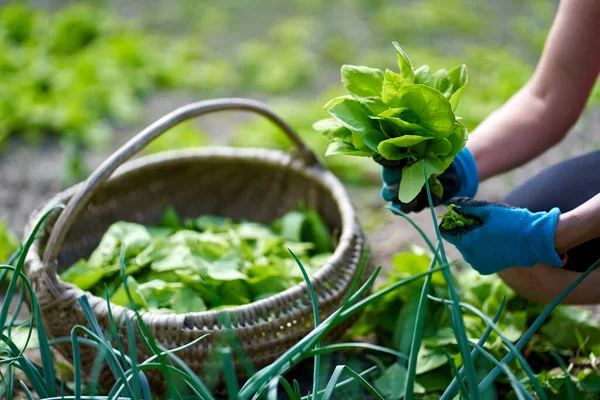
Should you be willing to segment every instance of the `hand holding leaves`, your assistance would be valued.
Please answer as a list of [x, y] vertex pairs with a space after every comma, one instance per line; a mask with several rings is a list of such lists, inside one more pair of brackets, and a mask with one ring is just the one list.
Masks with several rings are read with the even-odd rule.
[[438, 188], [437, 196], [442, 198], [441, 187], [436, 177], [449, 167], [454, 157], [464, 148], [467, 138], [467, 129], [455, 116], [454, 112], [467, 80], [466, 66], [462, 65], [449, 71], [442, 69], [433, 74], [426, 65], [414, 70], [410, 60], [398, 44], [394, 42], [398, 57], [399, 73], [360, 66], [343, 65], [341, 71], [343, 84], [350, 94], [333, 99], [325, 105], [332, 117], [318, 122], [314, 125], [315, 129], [322, 132], [331, 142], [325, 155], [341, 154], [368, 157], [375, 157], [381, 161], [397, 161], [402, 167], [402, 171], [398, 197], [401, 202], [408, 203], [418, 195], [425, 183], [425, 173], [432, 187]]

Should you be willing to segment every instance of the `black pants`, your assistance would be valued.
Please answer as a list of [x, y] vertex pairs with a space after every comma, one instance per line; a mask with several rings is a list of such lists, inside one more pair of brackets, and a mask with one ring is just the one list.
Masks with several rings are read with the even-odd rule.
[[[600, 150], [582, 156], [567, 160], [548, 168], [519, 186], [506, 196], [502, 201], [507, 204], [517, 207], [526, 208], [533, 212], [548, 211], [554, 207], [558, 207], [563, 214], [577, 207], [593, 197], [600, 192]], [[600, 238], [585, 243], [569, 251], [567, 263], [564, 268], [569, 270], [582, 272], [586, 270], [600, 258]]]

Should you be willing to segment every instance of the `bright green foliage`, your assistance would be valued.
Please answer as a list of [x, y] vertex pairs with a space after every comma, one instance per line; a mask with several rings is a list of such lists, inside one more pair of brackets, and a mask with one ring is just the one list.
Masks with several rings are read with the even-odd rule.
[[[528, 323], [537, 317], [543, 308], [542, 305], [526, 300], [517, 295], [496, 276], [482, 276], [470, 269], [454, 273], [455, 286], [463, 302], [473, 305], [487, 315], [493, 315], [499, 308], [504, 298], [506, 305], [497, 325], [506, 338], [514, 342], [520, 338], [528, 327]], [[444, 390], [453, 376], [445, 351], [449, 351], [458, 367], [462, 364], [458, 351], [456, 337], [451, 331], [451, 325], [446, 312], [441, 304], [429, 302], [420, 350], [418, 355], [415, 392], [426, 391], [430, 393]], [[368, 307], [357, 323], [352, 327], [351, 335], [360, 337], [375, 332], [379, 344], [404, 352], [412, 339], [412, 329], [419, 299], [420, 285], [416, 284], [386, 295], [378, 302]], [[584, 355], [599, 350], [600, 324], [592, 319], [589, 312], [570, 306], [559, 306], [554, 312], [552, 318], [542, 326], [526, 348], [525, 355], [544, 358], [547, 352], [555, 351], [561, 354], [575, 356], [580, 352]], [[418, 247], [414, 247], [409, 251], [397, 254], [392, 259], [392, 268], [386, 280], [377, 290], [381, 290], [407, 277], [427, 271], [432, 256]], [[561, 371], [545, 370], [538, 379], [549, 393], [558, 392], [565, 382]], [[480, 338], [487, 326], [481, 319], [467, 312], [464, 317], [468, 338]], [[585, 368], [580, 377], [571, 377], [586, 394], [600, 390], [600, 386], [591, 386], [596, 376], [590, 368]], [[498, 359], [508, 352], [496, 332], [492, 334], [483, 347]], [[387, 381], [404, 364], [393, 363], [376, 383], [376, 387], [384, 392], [391, 386]], [[447, 288], [440, 273], [432, 274], [431, 286], [432, 292], [447, 296]], [[526, 377], [518, 365], [514, 363], [508, 365], [518, 378]], [[485, 374], [490, 370], [489, 364], [481, 360]], [[579, 361], [585, 364], [583, 356]], [[562, 384], [557, 380], [563, 378]]]
[[458, 213], [454, 210], [461, 207], [451, 204], [447, 208], [448, 211], [442, 216], [440, 218], [442, 219], [441, 223], [441, 227], [445, 230], [450, 230], [472, 226], [476, 226], [481, 224], [479, 220]]
[[18, 249], [19, 243], [16, 237], [0, 219], [0, 263], [6, 262], [13, 253]]
[[331, 232], [314, 209], [301, 209], [289, 212], [269, 226], [247, 221], [235, 222], [224, 217], [207, 215], [181, 222], [175, 210], [170, 207], [165, 211], [160, 226], [149, 227], [129, 222], [117, 222], [110, 227], [88, 259], [79, 261], [61, 273], [61, 279], [103, 297], [104, 285], [108, 286], [111, 303], [126, 306], [129, 302], [119, 276], [122, 247], [129, 289], [136, 305], [141, 309], [156, 312], [175, 312], [182, 313], [245, 304], [280, 292], [303, 280], [301, 272], [289, 256], [288, 249], [293, 250], [309, 271], [313, 272], [322, 266], [333, 250]]
[[87, 4], [76, 4], [52, 13], [20, 3], [3, 6], [0, 11], [0, 144], [11, 134], [23, 135], [28, 139], [37, 140], [47, 134], [60, 135], [87, 145], [105, 145], [112, 132], [106, 121], [122, 124], [137, 122], [142, 99], [156, 89], [182, 88], [212, 91], [233, 84], [235, 74], [228, 64], [217, 58], [207, 60], [203, 45], [193, 38], [174, 39], [165, 35], [149, 34], [134, 21], [121, 19], [103, 8]]
[[441, 69], [432, 74], [428, 66], [423, 66], [415, 71], [411, 61], [399, 45], [394, 42], [397, 53], [399, 73], [389, 70], [383, 71], [369, 67], [344, 65], [341, 70], [343, 84], [350, 95], [335, 98], [326, 105], [331, 118], [317, 122], [313, 127], [324, 134], [331, 142], [326, 154], [331, 155], [343, 154], [366, 157], [379, 156], [387, 160], [401, 162], [403, 169], [398, 198], [403, 202], [409, 202], [415, 198], [429, 177], [433, 187], [439, 188], [436, 177], [450, 165], [454, 157], [466, 145], [467, 129], [457, 118], [454, 113], [467, 80], [467, 72], [464, 64], [449, 71]]

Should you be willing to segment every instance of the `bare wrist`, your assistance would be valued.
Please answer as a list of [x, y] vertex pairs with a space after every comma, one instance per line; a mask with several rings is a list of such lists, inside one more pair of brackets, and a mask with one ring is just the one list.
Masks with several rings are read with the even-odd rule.
[[573, 247], [572, 244], [573, 234], [572, 230], [573, 226], [573, 219], [571, 218], [569, 213], [559, 215], [557, 226], [555, 233], [555, 250], [560, 254], [564, 253]]

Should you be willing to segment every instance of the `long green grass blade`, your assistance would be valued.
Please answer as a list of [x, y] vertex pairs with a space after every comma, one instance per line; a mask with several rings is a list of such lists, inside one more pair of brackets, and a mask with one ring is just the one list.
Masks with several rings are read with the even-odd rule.
[[277, 400], [278, 396], [278, 388], [280, 384], [284, 389], [290, 400], [299, 400], [294, 390], [288, 381], [282, 376], [274, 376], [269, 383], [268, 400]]
[[[440, 398], [440, 400], [446, 400], [453, 399], [456, 395], [459, 385], [463, 378], [464, 373], [464, 369], [462, 366], [451, 383]], [[479, 346], [483, 346], [493, 331], [492, 327], [489, 324], [484, 332], [484, 333], [478, 341], [477, 343]], [[494, 316], [492, 320], [495, 323], [497, 323], [502, 313], [506, 303], [506, 297], [504, 297], [502, 301], [498, 310]], [[478, 354], [478, 350], [477, 347], [472, 350], [471, 357], [475, 363], [475, 361]]]
[[[292, 256], [295, 260], [302, 273], [304, 279], [307, 286], [313, 310], [314, 322], [315, 329], [320, 324], [320, 320], [318, 306], [318, 300], [311, 281], [304, 267], [300, 261], [294, 253], [289, 249], [288, 250]], [[313, 382], [313, 400], [317, 400], [317, 394], [319, 390], [320, 366], [320, 355], [316, 354], [314, 357]], [[314, 345], [314, 349], [318, 349], [321, 344], [317, 341]]]
[[[22, 356], [18, 358], [17, 363], [33, 387], [37, 394], [41, 397], [48, 397], [48, 389], [42, 376], [32, 363], [31, 363], [27, 357]], [[0, 332], [0, 340], [8, 346], [11, 354], [18, 354], [20, 351], [13, 341], [7, 336]], [[8, 368], [13, 368], [10, 364]], [[14, 384], [10, 384], [11, 389]]]
[[234, 363], [230, 348], [223, 348], [219, 350], [223, 366], [224, 377], [227, 389], [229, 400], [236, 400], [236, 394], [239, 388], [238, 385]]
[[243, 400], [249, 398], [267, 382], [270, 376], [277, 374], [283, 374], [296, 363], [301, 359], [303, 354], [310, 350], [316, 341], [320, 340], [336, 325], [355, 314], [373, 302], [390, 292], [419, 279], [429, 274], [434, 273], [447, 267], [439, 267], [427, 272], [415, 275], [400, 281], [359, 301], [355, 304], [350, 305], [346, 308], [339, 308], [316, 328], [307, 335], [270, 365], [259, 371], [247, 381], [238, 394], [239, 398]]
[[552, 351], [551, 354], [556, 360], [565, 375], [565, 385], [567, 389], [567, 395], [569, 400], [575, 400], [575, 396], [574, 389], [567, 367], [562, 359], [556, 352]]
[[[408, 369], [407, 371], [404, 398], [407, 400], [412, 400], [414, 395], [414, 386], [416, 374], [417, 361], [422, 339], [424, 326], [425, 316], [427, 312], [427, 296], [429, 292], [432, 275], [428, 274], [425, 278], [419, 299], [412, 339], [409, 355]], [[434, 267], [436, 263], [436, 257], [432, 258], [428, 271], [431, 271]], [[438, 242], [437, 249], [442, 245]]]
[[[157, 360], [159, 364], [167, 366], [168, 361], [164, 356], [160, 356], [160, 350], [156, 342], [149, 329], [141, 317], [133, 299], [127, 282], [126, 266], [125, 259], [126, 247], [124, 244], [121, 249], [120, 260], [120, 271], [122, 284], [129, 302], [129, 307], [134, 313], [136, 317], [136, 325], [140, 333], [140, 336], [149, 350], [154, 354], [159, 354]], [[162, 370], [166, 378], [169, 394], [173, 396], [177, 399], [182, 399], [181, 395], [177, 389], [167, 367]]]
[[349, 350], [367, 350], [384, 353], [401, 359], [408, 360], [408, 358], [405, 354], [395, 350], [385, 347], [371, 344], [367, 343], [355, 342], [350, 342], [348, 343], [338, 343], [321, 347], [319, 349], [315, 349], [307, 353], [306, 356], [308, 358], [313, 356], [316, 354], [324, 354], [333, 352], [337, 352]]
[[[13, 271], [13, 277], [18, 276], [22, 281], [26, 287], [29, 293], [30, 297], [35, 298], [34, 293], [32, 288], [30, 284], [22, 270], [17, 272], [17, 268], [10, 265], [0, 265], [0, 269], [7, 271]], [[17, 360], [23, 356], [24, 351], [28, 348], [33, 332], [34, 326], [32, 321], [30, 321], [27, 337], [23, 346], [17, 354], [13, 354], [12, 358], [3, 360], [6, 363], [10, 363]]]
[[342, 373], [345, 372], [355, 379], [358, 382], [377, 400], [386, 400], [367, 380], [350, 368], [344, 365], [338, 365], [335, 369], [329, 381], [321, 398], [323, 400], [330, 400], [334, 392], [340, 386], [337, 386], [338, 382], [341, 377]]
[[[335, 385], [335, 389], [341, 389], [347, 386], [356, 382], [355, 378], [351, 376], [351, 377], [345, 380], [340, 382]], [[359, 374], [361, 377], [366, 379], [369, 376], [379, 369], [381, 369], [377, 366], [373, 366], [363, 371]], [[301, 400], [309, 400], [311, 396], [303, 396], [305, 397], [301, 397]], [[318, 394], [322, 396], [324, 394], [325, 390], [326, 389], [322, 389]]]
[[532, 396], [518, 379], [512, 373], [509, 368], [500, 362], [493, 356], [487, 352], [484, 348], [477, 343], [469, 341], [470, 345], [474, 347], [480, 353], [497, 367], [501, 369], [504, 374], [508, 377], [518, 398], [523, 399], [534, 400], [533, 396]]
[[[452, 371], [455, 378], [459, 376], [459, 372], [453, 358], [451, 356], [447, 351], [443, 351], [447, 359]], [[463, 379], [458, 379], [458, 381], [460, 392], [461, 398], [463, 398], [468, 399], [469, 395], [468, 390], [465, 384]]]
[[[458, 296], [452, 280], [452, 276], [450, 270], [446, 269], [441, 272], [445, 279], [452, 304], [452, 315], [451, 319], [453, 328], [457, 339], [460, 354], [463, 360], [467, 381], [471, 394], [473, 400], [479, 400], [480, 396], [480, 392], [477, 385], [477, 375], [473, 361], [470, 357], [470, 351], [467, 339], [467, 335]], [[447, 265], [448, 263], [433, 205], [429, 183], [427, 178], [427, 174], [424, 166], [425, 181], [425, 185], [429, 206], [437, 239], [440, 244], [441, 265]]]
[[5, 326], [10, 304], [12, 300], [17, 284], [17, 282], [20, 276], [20, 272], [23, 271], [26, 256], [34, 241], [38, 232], [45, 221], [54, 211], [60, 208], [64, 208], [64, 205], [58, 205], [49, 209], [40, 219], [36, 224], [21, 251], [13, 275], [10, 280], [0, 312], [0, 328]]
[[[498, 335], [503, 343], [509, 350], [509, 354], [514, 353], [514, 356], [518, 361], [530, 380], [536, 392], [540, 399], [547, 399], [545, 392], [539, 383], [536, 376], [531, 367], [520, 353], [520, 349], [516, 348], [511, 341], [507, 339], [499, 328], [497, 328], [496, 324], [477, 308], [467, 303], [460, 303], [460, 306], [463, 307], [479, 317], [484, 322]], [[443, 302], [450, 305], [450, 301], [441, 299], [433, 296], [429, 297], [434, 301], [439, 302]]]
[[[590, 274], [600, 265], [600, 259], [591, 266], [570, 285], [554, 300], [549, 304], [515, 345], [516, 349], [521, 350], [545, 321], [551, 313], [561, 301]], [[500, 369], [496, 367], [484, 378], [480, 384], [480, 390], [485, 390], [490, 384], [494, 382], [497, 377], [500, 373]], [[515, 357], [512, 352], [506, 355], [502, 362], [505, 365], [511, 362]]]
[[25, 393], [27, 399], [29, 400], [33, 400], [33, 397], [29, 389], [26, 385], [21, 379], [19, 382], [23, 392]]
[[[105, 338], [104, 334], [92, 310], [86, 295], [81, 295], [78, 299], [78, 301], [89, 324], [90, 324], [91, 330], [99, 341], [103, 344], [104, 351], [100, 352], [101, 355], [106, 356], [106, 361], [114, 376], [124, 377], [124, 371], [116, 356], [111, 343]], [[126, 389], [125, 396], [132, 396], [133, 391], [128, 381], [126, 384]], [[120, 353], [121, 357], [125, 357], [125, 353]]]
[[42, 320], [40, 308], [36, 297], [32, 295], [31, 298], [33, 314], [36, 322], [39, 349], [44, 377], [50, 395], [55, 396], [58, 394], [56, 384], [56, 372], [54, 366], [54, 361], [48, 340]]

